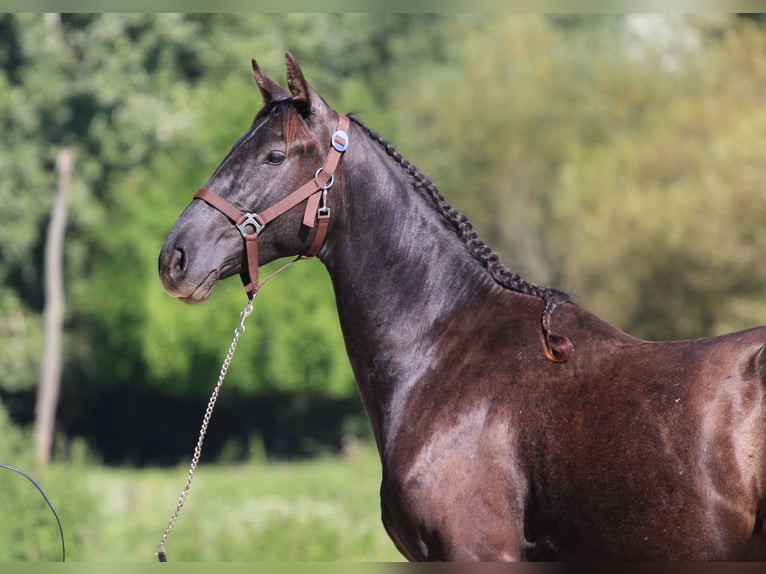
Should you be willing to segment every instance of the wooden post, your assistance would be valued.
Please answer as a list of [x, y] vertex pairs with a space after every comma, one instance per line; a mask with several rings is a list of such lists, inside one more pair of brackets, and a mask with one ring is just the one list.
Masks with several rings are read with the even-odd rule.
[[38, 462], [44, 465], [50, 462], [55, 424], [56, 409], [59, 396], [61, 368], [61, 343], [64, 311], [63, 250], [68, 207], [68, 190], [74, 165], [75, 153], [74, 148], [64, 148], [58, 152], [56, 164], [57, 180], [57, 190], [47, 234], [45, 251], [44, 284], [45, 299], [44, 310], [44, 345], [41, 370], [35, 409], [35, 430], [36, 452]]

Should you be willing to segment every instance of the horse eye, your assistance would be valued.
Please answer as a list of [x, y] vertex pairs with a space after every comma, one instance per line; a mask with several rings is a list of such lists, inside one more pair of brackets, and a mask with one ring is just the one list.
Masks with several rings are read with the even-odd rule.
[[277, 165], [283, 162], [285, 158], [285, 154], [281, 151], [277, 150], [272, 150], [268, 155], [266, 159], [267, 162], [274, 165]]

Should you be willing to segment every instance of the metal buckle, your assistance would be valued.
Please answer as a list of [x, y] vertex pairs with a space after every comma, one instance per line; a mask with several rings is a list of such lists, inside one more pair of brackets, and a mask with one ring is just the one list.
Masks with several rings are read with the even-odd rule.
[[342, 153], [346, 151], [349, 145], [349, 138], [348, 133], [342, 130], [338, 130], [333, 133], [331, 140], [332, 145], [337, 151]]
[[253, 213], [247, 213], [245, 219], [240, 223], [236, 224], [236, 226], [239, 230], [242, 236], [246, 238], [247, 236], [253, 234], [248, 232], [248, 228], [254, 229], [255, 235], [259, 235], [264, 227], [257, 219], [258, 215]]

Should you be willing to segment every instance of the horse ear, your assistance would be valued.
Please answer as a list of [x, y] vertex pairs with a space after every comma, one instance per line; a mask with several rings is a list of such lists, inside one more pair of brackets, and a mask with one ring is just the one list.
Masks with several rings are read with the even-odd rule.
[[264, 103], [267, 104], [275, 100], [288, 98], [290, 94], [276, 82], [264, 74], [255, 59], [251, 59], [253, 75], [254, 79], [261, 93]]
[[290, 52], [286, 52], [286, 59], [287, 81], [294, 102], [298, 107], [304, 117], [306, 117], [316, 110], [320, 100], [318, 96], [307, 82], [297, 61]]

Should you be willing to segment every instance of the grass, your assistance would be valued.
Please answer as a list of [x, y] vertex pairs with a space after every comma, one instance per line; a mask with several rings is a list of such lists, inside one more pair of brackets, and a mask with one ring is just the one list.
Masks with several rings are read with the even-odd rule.
[[[373, 444], [360, 444], [348, 449], [344, 455], [290, 463], [267, 462], [262, 457], [251, 463], [202, 465], [198, 467], [190, 493], [166, 545], [169, 561], [257, 561], [261, 562], [346, 561], [386, 562], [403, 560], [381, 525], [379, 503], [380, 462]], [[31, 432], [12, 426], [0, 404], [0, 462], [25, 470], [38, 481], [55, 507], [63, 524], [68, 562], [140, 562], [157, 561], [154, 554], [186, 480], [188, 469], [185, 465], [170, 469], [108, 468], [91, 459], [83, 445], [68, 445], [66, 463], [55, 463], [43, 469], [34, 464]], [[60, 561], [61, 548], [55, 519], [37, 491], [25, 478], [0, 468], [0, 562]]]
[[[386, 534], [380, 520], [379, 499], [380, 464], [373, 446], [362, 446], [341, 457], [329, 457], [311, 461], [288, 463], [259, 462], [237, 465], [203, 465], [198, 468], [190, 493], [166, 545], [169, 560], [177, 561], [402, 561], [401, 557]], [[187, 468], [138, 470], [96, 467], [89, 470], [86, 477], [88, 491], [97, 499], [95, 520], [83, 541], [81, 555], [72, 555], [71, 560], [100, 561], [131, 561], [156, 560], [154, 553], [186, 480]]]

